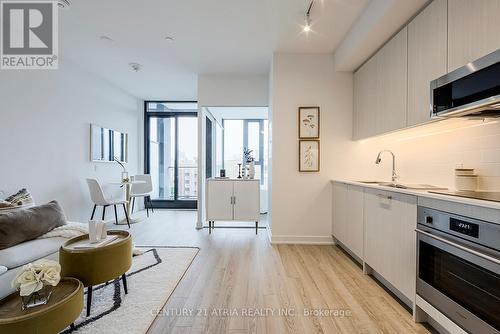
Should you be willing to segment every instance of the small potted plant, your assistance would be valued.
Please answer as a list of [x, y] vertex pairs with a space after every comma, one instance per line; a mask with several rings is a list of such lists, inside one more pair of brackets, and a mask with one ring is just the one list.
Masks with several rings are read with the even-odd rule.
[[25, 310], [32, 307], [47, 304], [52, 293], [52, 288], [58, 284], [60, 280], [60, 275], [61, 267], [59, 263], [55, 261], [44, 259], [42, 259], [31, 263], [24, 265], [13, 280], [11, 284], [12, 288], [18, 290], [22, 299], [22, 309]]

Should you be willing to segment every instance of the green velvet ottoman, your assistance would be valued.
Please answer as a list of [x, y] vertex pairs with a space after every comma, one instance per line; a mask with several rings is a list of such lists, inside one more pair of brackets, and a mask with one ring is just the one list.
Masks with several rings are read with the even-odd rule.
[[118, 237], [118, 239], [104, 246], [90, 249], [75, 249], [76, 245], [89, 242], [89, 235], [84, 235], [71, 239], [61, 246], [59, 253], [59, 261], [61, 265], [61, 275], [65, 276], [74, 277], [81, 281], [87, 289], [87, 316], [89, 316], [91, 308], [93, 286], [113, 280], [121, 276], [123, 283], [125, 294], [128, 293], [127, 288], [126, 273], [131, 266], [132, 262], [132, 239], [130, 234], [126, 231], [108, 231], [108, 235], [113, 235]]
[[83, 284], [75, 278], [62, 278], [58, 285], [53, 287], [53, 291], [47, 304], [27, 309], [22, 311], [22, 302], [18, 292], [13, 293], [0, 301], [0, 334], [10, 334], [14, 333], [33, 334], [50, 334], [59, 333], [67, 327], [73, 324], [74, 320], [79, 316], [83, 308]]

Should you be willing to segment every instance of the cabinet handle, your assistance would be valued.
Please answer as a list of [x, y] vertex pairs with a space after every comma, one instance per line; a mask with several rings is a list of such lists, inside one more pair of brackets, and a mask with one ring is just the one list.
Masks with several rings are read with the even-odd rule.
[[236, 204], [236, 198], [237, 197], [233, 196], [233, 204]]
[[235, 197], [231, 196], [230, 199], [230, 204], [235, 204], [233, 202], [233, 198]]
[[377, 196], [381, 198], [386, 198], [384, 199], [392, 200], [392, 196], [382, 195], [384, 194], [378, 194]]

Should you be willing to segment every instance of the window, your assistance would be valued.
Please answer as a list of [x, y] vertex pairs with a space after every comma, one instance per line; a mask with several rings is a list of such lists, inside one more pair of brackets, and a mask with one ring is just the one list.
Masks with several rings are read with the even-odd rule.
[[238, 177], [239, 170], [238, 165], [243, 162], [243, 148], [249, 148], [252, 152], [252, 156], [254, 157], [256, 166], [256, 173], [255, 177], [261, 181], [261, 185], [265, 183], [267, 179], [267, 155], [268, 121], [260, 119], [250, 120], [223, 120], [223, 165], [226, 170], [226, 176], [233, 178]]
[[197, 102], [180, 102], [148, 101], [145, 104], [145, 150], [146, 154], [145, 165], [145, 172], [151, 174], [153, 185], [152, 202], [156, 207], [173, 208], [196, 208], [197, 195], [197, 189], [195, 181], [198, 176], [198, 127], [197, 110], [192, 108], [197, 108]]

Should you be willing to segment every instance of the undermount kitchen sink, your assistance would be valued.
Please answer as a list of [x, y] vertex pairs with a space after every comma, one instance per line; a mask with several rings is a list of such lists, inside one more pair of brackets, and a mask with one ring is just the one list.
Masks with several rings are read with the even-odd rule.
[[435, 186], [427, 184], [411, 184], [397, 183], [391, 182], [371, 181], [357, 181], [357, 182], [365, 184], [370, 184], [389, 187], [402, 189], [417, 190], [446, 190], [447, 188]]

